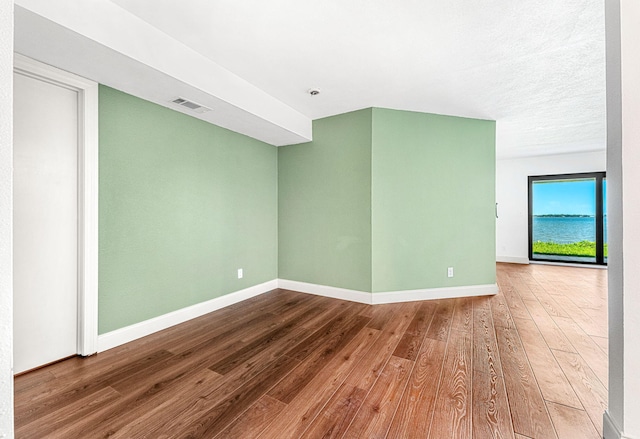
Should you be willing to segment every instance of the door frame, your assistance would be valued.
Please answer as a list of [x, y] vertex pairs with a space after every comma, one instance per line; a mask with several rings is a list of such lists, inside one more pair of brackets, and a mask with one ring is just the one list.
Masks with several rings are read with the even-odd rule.
[[14, 72], [78, 92], [78, 265], [77, 354], [87, 356], [97, 353], [98, 324], [98, 140], [98, 83], [42, 63], [14, 52]]

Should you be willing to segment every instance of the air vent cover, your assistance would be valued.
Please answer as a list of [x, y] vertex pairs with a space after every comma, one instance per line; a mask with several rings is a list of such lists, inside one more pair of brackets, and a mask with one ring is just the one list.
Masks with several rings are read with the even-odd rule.
[[171, 102], [182, 106], [190, 109], [197, 113], [205, 113], [209, 111], [213, 111], [209, 108], [204, 106], [180, 97], [177, 98], [172, 100]]

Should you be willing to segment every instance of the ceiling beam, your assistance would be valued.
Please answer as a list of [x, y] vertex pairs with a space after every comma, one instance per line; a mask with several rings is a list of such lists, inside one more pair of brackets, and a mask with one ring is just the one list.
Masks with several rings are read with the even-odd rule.
[[[106, 0], [81, 1], [77, 0], [15, 0], [15, 51], [27, 56], [150, 101], [276, 146], [306, 142], [312, 139], [312, 121], [299, 112], [113, 3]], [[200, 114], [170, 102], [179, 96], [213, 109], [207, 113]]]

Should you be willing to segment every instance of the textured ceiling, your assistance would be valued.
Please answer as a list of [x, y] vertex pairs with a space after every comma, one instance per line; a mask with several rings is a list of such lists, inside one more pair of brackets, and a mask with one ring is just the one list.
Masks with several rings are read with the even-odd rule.
[[[120, 6], [307, 116], [314, 119], [366, 107], [375, 106], [497, 120], [497, 144], [500, 157], [599, 150], [605, 149], [605, 78], [603, 1], [585, 0], [397, 0], [270, 0], [221, 1], [201, 0], [182, 2], [175, 0], [111, 0]], [[322, 94], [312, 98], [305, 92], [312, 87], [320, 87]]]

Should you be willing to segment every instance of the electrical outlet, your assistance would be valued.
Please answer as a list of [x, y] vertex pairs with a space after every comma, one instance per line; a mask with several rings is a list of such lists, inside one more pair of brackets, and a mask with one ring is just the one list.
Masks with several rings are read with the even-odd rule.
[[447, 276], [450, 278], [454, 277], [454, 274], [453, 267], [448, 267], [447, 272]]
[[243, 269], [241, 268], [237, 270], [237, 273], [238, 279], [242, 279], [243, 277]]

